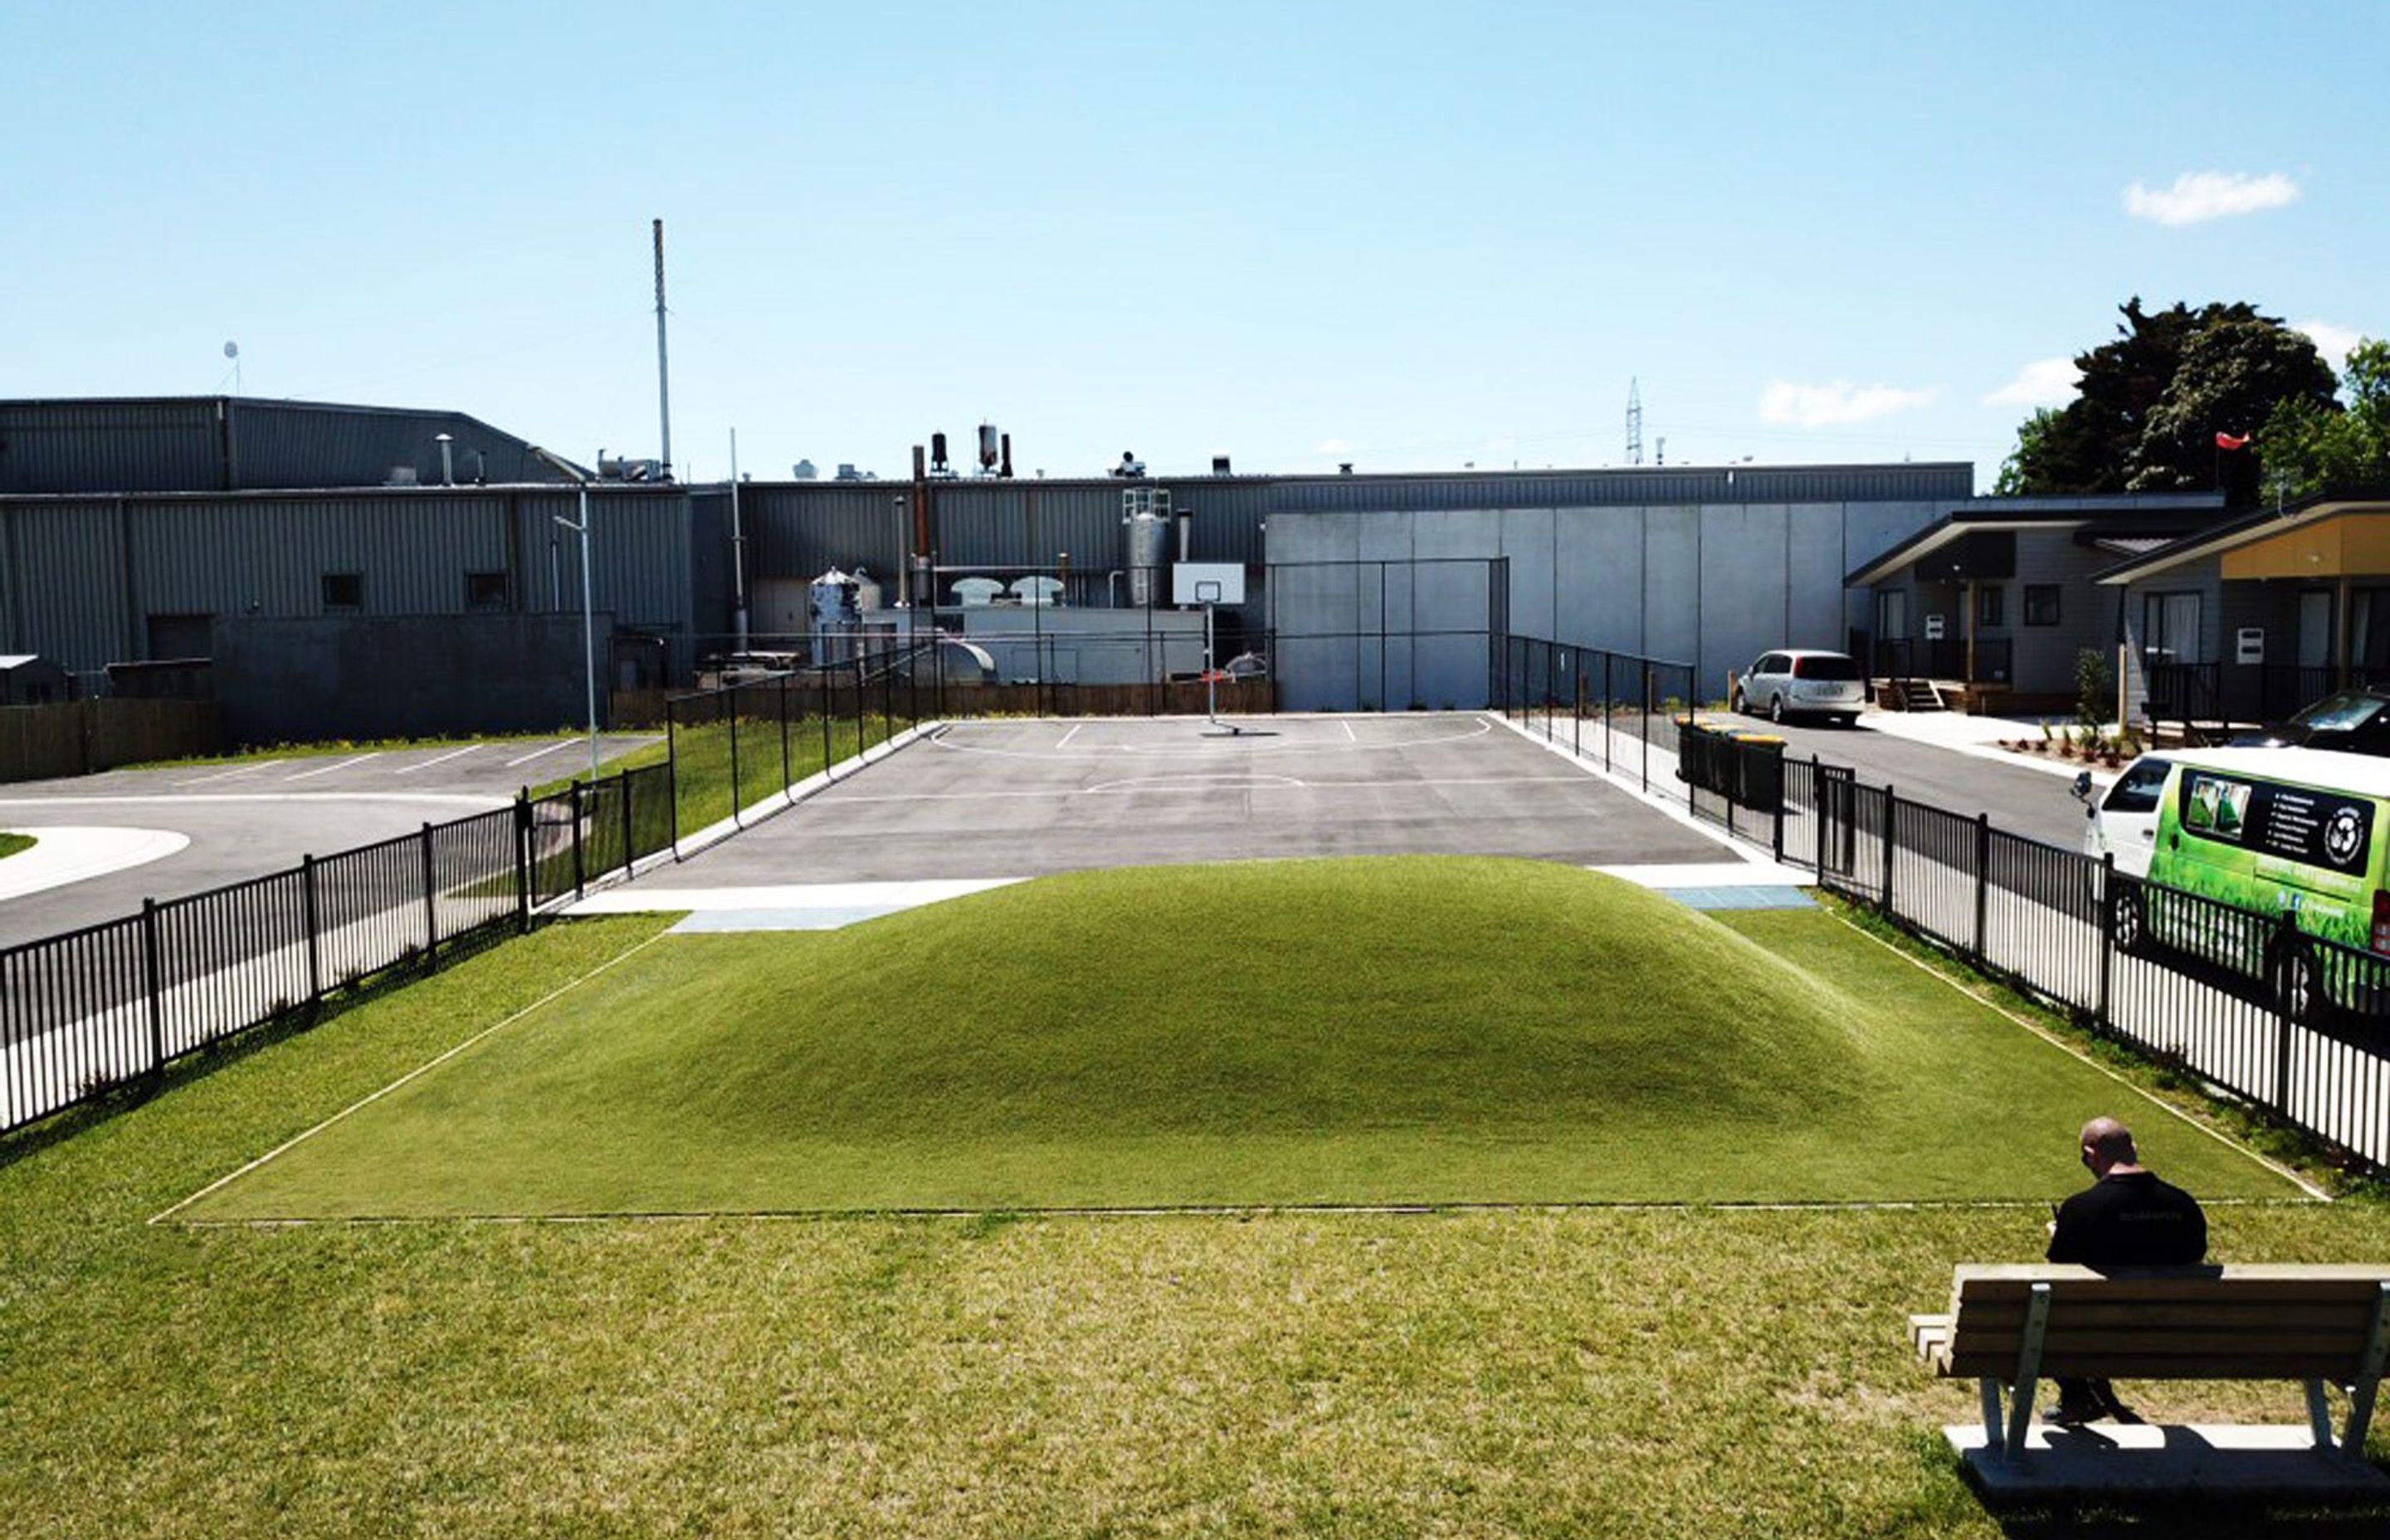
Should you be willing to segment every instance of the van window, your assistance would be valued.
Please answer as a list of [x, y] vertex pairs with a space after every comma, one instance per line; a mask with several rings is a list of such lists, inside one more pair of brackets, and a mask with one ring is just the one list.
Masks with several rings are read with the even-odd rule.
[[2139, 760], [2113, 785], [2101, 804], [2104, 811], [2129, 814], [2153, 813], [2158, 810], [2165, 782], [2173, 762], [2152, 756], [2145, 756]]
[[1857, 681], [1861, 678], [1856, 661], [1838, 655], [1813, 655], [1800, 658], [1794, 661], [1793, 676], [1802, 679], [1824, 681]]

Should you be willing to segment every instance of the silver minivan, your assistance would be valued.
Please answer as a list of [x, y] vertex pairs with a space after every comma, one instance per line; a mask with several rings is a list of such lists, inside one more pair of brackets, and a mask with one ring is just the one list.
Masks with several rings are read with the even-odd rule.
[[1762, 712], [1780, 724], [1792, 714], [1824, 713], [1846, 725], [1855, 724], [1866, 702], [1865, 674], [1854, 659], [1840, 652], [1805, 649], [1786, 649], [1763, 654], [1735, 685], [1731, 705], [1737, 712]]

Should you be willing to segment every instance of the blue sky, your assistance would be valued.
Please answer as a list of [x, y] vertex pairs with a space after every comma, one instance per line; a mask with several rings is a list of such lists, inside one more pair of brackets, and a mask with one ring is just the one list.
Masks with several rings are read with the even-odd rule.
[[2123, 300], [2247, 300], [2333, 342], [2390, 332], [2390, 166], [2381, 125], [2390, 15], [2379, 5], [1640, 5], [765, 6], [137, 6], [25, 0], [0, 11], [0, 112], [9, 238], [0, 248], [8, 340], [0, 396], [206, 394], [233, 386], [222, 344], [238, 339], [248, 394], [459, 408], [583, 459], [658, 447], [649, 220], [667, 223], [675, 457], [685, 473], [721, 477], [735, 426], [742, 470], [779, 478], [798, 456], [901, 474], [909, 444], [992, 419], [1013, 434], [1021, 473], [1097, 474], [1131, 447], [1159, 470], [1198, 470], [1225, 451], [1241, 471], [1620, 464], [1628, 379], [1640, 379], [1646, 456], [1685, 463], [1971, 458], [1986, 488], [2033, 399], [2064, 390], [2063, 358], [2108, 337]]

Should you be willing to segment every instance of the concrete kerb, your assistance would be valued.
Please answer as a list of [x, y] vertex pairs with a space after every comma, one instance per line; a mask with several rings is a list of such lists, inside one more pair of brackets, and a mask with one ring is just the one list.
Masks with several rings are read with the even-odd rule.
[[580, 901], [587, 892], [602, 891], [628, 882], [665, 866], [678, 863], [726, 841], [752, 825], [792, 807], [857, 772], [890, 756], [920, 738], [948, 725], [943, 721], [920, 723], [883, 742], [776, 792], [769, 793], [727, 817], [676, 841], [672, 847], [635, 859], [625, 867], [587, 880], [580, 892], [565, 894], [534, 906], [533, 913], [541, 917], [555, 914]]

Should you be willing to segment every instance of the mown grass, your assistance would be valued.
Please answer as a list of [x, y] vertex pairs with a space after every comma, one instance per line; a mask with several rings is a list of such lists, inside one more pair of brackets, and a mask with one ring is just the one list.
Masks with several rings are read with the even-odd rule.
[[[215, 1195], [193, 1211], [202, 1218], [1626, 1201], [1813, 1201], [2045, 1198], [2075, 1180], [2074, 1132], [2115, 1095], [2106, 1078], [1823, 913], [1759, 913], [1724, 924], [1614, 879], [1545, 863], [1421, 856], [1086, 872], [1011, 887], [839, 931], [674, 937]], [[2209, 1195], [2288, 1199], [2295, 1188], [2226, 1146], [2165, 1120], [2144, 1134], [2169, 1172]]]
[[[0, 1510], [14, 1533], [72, 1535], [993, 1535], [1102, 1534], [1998, 1536], [2042, 1530], [1986, 1515], [1958, 1477], [1933, 1430], [1972, 1416], [1972, 1387], [1934, 1382], [1908, 1353], [1902, 1318], [1945, 1299], [1952, 1262], [2031, 1257], [2040, 1248], [2039, 1210], [1580, 1209], [1400, 1214], [668, 1221], [192, 1228], [145, 1226], [147, 1215], [655, 931], [644, 918], [556, 925], [58, 1138], [0, 1140]], [[2217, 1206], [2216, 1253], [2230, 1260], [2363, 1261], [2390, 1248], [2390, 1210], [2360, 1203]], [[2297, 1420], [2291, 1387], [2133, 1387], [2145, 1410], [2171, 1418]], [[2139, 1533], [2204, 1535], [2380, 1533], [2380, 1513], [2319, 1524], [2209, 1507], [2167, 1514]], [[2006, 1127], [1946, 1130], [1950, 1142], [1988, 1149]]]
[[0, 831], [0, 859], [19, 853], [33, 847], [37, 841], [35, 836], [21, 833]]
[[[782, 724], [774, 718], [743, 719], [736, 724], [737, 750], [734, 766], [732, 722], [725, 721], [683, 727], [605, 764], [604, 776], [675, 761], [675, 803], [683, 837], [720, 822], [793, 784], [883, 742], [903, 727], [873, 715], [861, 720], [812, 718], [788, 721], [784, 759]], [[532, 789], [534, 798], [555, 794], [587, 775], [560, 776]]]

